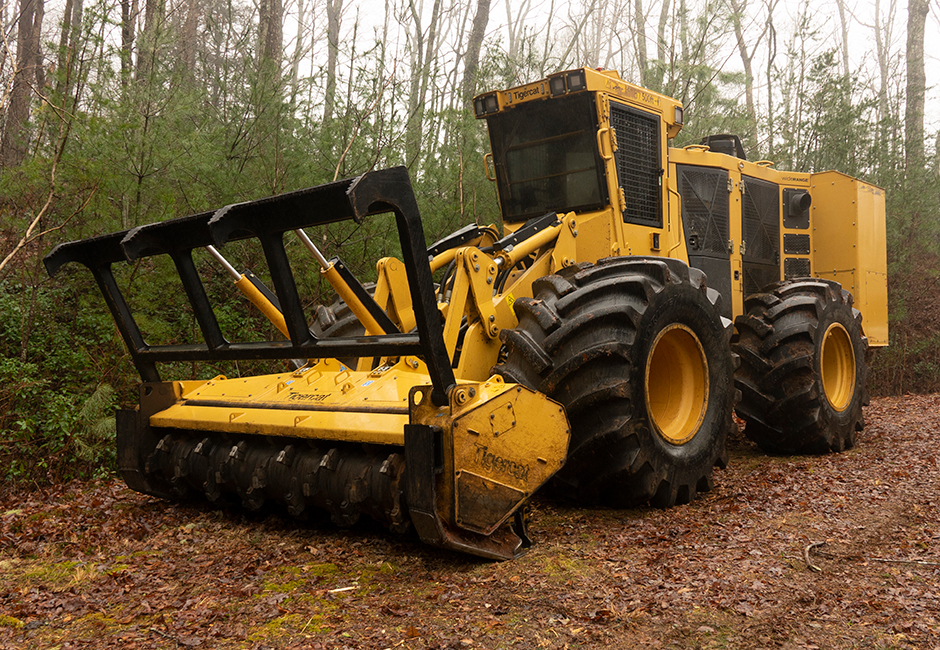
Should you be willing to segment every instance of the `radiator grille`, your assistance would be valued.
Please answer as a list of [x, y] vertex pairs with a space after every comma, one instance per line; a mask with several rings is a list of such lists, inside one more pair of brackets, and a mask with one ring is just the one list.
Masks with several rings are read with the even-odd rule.
[[660, 122], [658, 117], [611, 103], [610, 123], [616, 134], [618, 147], [615, 156], [619, 183], [624, 192], [626, 206], [623, 215], [624, 222], [657, 227], [662, 227], [661, 201]]

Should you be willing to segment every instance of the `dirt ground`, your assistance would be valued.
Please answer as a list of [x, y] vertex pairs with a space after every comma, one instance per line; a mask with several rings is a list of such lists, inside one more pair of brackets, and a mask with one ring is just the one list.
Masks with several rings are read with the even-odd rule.
[[543, 500], [535, 502], [529, 529], [535, 546], [516, 562], [492, 563], [429, 548], [412, 538], [391, 535], [375, 524], [339, 531], [326, 522], [301, 524], [279, 515], [253, 516], [197, 504], [173, 504], [132, 493], [119, 481], [71, 484], [54, 491], [0, 494], [0, 648], [540, 648], [940, 648], [940, 395], [874, 400], [867, 412], [868, 425], [855, 451], [822, 457], [765, 457], [741, 437], [732, 441], [730, 468], [716, 473], [716, 489], [693, 504], [666, 510], [611, 511], [579, 509]]

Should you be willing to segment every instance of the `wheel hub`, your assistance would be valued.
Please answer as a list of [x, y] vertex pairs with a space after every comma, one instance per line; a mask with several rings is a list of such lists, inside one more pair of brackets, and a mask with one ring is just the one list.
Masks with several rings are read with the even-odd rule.
[[708, 365], [702, 345], [695, 333], [685, 325], [674, 323], [661, 331], [653, 342], [647, 359], [645, 382], [647, 411], [657, 433], [666, 441], [675, 445], [685, 444], [694, 438], [705, 416], [708, 403]]
[[828, 327], [824, 335], [820, 355], [820, 369], [823, 387], [826, 397], [833, 409], [840, 412], [844, 411], [850, 404], [855, 391], [856, 368], [854, 351], [849, 333], [840, 323], [835, 322]]

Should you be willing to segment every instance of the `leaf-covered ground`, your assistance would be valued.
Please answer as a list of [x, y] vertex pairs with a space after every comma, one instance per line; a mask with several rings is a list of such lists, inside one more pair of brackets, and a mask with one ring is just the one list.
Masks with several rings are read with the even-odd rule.
[[135, 494], [118, 481], [68, 485], [54, 491], [9, 493], [0, 497], [0, 648], [501, 648], [505, 647], [768, 648], [940, 648], [940, 395], [875, 400], [867, 411], [868, 426], [855, 451], [822, 457], [766, 458], [741, 438], [732, 441], [732, 464], [717, 474], [717, 489], [693, 504], [668, 510], [615, 511], [578, 509], [545, 501], [536, 502], [529, 530], [536, 545], [517, 562], [491, 563], [433, 549], [366, 524], [341, 532], [325, 522], [301, 525], [277, 514], [262, 517], [195, 504], [173, 504]]

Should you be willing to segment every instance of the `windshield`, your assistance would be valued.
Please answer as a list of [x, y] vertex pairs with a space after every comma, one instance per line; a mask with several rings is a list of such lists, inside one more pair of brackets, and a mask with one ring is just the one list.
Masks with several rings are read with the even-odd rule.
[[602, 208], [607, 202], [607, 190], [604, 182], [602, 161], [597, 152], [597, 121], [593, 93], [581, 93], [560, 98], [525, 103], [513, 109], [489, 116], [488, 123], [503, 217], [506, 222], [517, 222], [552, 211], [560, 213]]

